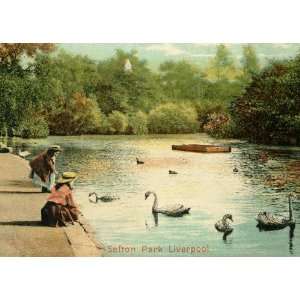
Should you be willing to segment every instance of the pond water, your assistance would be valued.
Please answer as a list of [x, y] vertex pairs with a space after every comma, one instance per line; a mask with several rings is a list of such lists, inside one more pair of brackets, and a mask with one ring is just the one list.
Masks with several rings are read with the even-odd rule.
[[[216, 140], [204, 134], [188, 135], [123, 136], [50, 137], [47, 139], [26, 141], [26, 147], [34, 154], [51, 144], [60, 144], [64, 150], [57, 160], [57, 168], [60, 172], [70, 170], [79, 172], [80, 176], [76, 183], [75, 195], [83, 213], [95, 230], [97, 239], [105, 244], [108, 250], [108, 255], [117, 256], [241, 256], [300, 256], [300, 227], [296, 227], [294, 234], [290, 233], [289, 228], [277, 231], [259, 231], [256, 225], [255, 217], [259, 211], [267, 211], [288, 214], [287, 194], [291, 191], [300, 191], [300, 147], [272, 147], [250, 144], [236, 140]], [[147, 190], [156, 191], [160, 206], [178, 202], [192, 208], [190, 214], [179, 218], [175, 218], [159, 215], [156, 221], [151, 211], [153, 198], [149, 197], [146, 201], [144, 195]], [[171, 145], [184, 143], [215, 144], [227, 144], [232, 146], [232, 153], [208, 154], [172, 151]], [[224, 241], [221, 234], [215, 230], [214, 224], [226, 213], [232, 213], [234, 221], [234, 231]], [[117, 195], [120, 199], [109, 203], [99, 202], [95, 204], [88, 201], [89, 192], [97, 192], [99, 196], [106, 195]], [[281, 188], [277, 188], [267, 183], [265, 179], [269, 175], [278, 176], [283, 175], [287, 177], [287, 184]], [[300, 200], [294, 202], [294, 216], [298, 225], [300, 221]], [[144, 164], [137, 165], [136, 157], [144, 161]], [[178, 175], [169, 175], [169, 170], [176, 170]], [[234, 166], [238, 169], [237, 173], [233, 172]]]

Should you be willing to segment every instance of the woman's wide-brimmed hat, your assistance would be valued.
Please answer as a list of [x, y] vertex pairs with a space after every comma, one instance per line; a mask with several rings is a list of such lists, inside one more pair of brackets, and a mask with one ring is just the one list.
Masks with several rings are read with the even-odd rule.
[[77, 179], [78, 175], [76, 172], [64, 172], [61, 177], [57, 180], [57, 183], [61, 184], [64, 183], [69, 183]]
[[47, 149], [50, 150], [51, 150], [55, 152], [61, 152], [62, 150], [60, 146], [58, 145], [52, 145]]

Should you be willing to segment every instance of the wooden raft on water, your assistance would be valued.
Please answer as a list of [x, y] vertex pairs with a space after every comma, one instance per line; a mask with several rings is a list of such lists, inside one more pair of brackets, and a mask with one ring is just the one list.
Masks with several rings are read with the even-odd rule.
[[191, 152], [208, 153], [224, 153], [231, 152], [231, 147], [229, 146], [213, 145], [209, 145], [189, 144], [184, 144], [182, 145], [172, 145], [172, 150], [187, 151]]

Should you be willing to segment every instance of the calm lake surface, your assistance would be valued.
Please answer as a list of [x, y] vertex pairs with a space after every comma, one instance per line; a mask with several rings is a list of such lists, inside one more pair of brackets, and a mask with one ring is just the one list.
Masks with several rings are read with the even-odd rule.
[[[70, 170], [79, 172], [80, 176], [76, 183], [75, 195], [83, 213], [95, 229], [97, 238], [105, 244], [109, 251], [108, 255], [117, 256], [133, 255], [138, 256], [186, 256], [300, 256], [300, 202], [294, 202], [294, 213], [297, 223], [294, 236], [290, 235], [289, 228], [278, 231], [260, 232], [256, 226], [255, 217], [260, 210], [288, 214], [288, 204], [287, 195], [289, 191], [300, 191], [300, 147], [271, 147], [250, 144], [236, 140], [216, 140], [204, 134], [193, 135], [161, 135], [140, 137], [132, 136], [102, 136], [52, 137], [42, 140], [26, 140], [26, 147], [34, 154], [51, 144], [60, 144], [64, 150], [57, 160], [57, 168], [60, 172]], [[144, 193], [149, 190], [157, 192], [160, 206], [179, 202], [192, 209], [190, 214], [176, 219], [159, 214], [156, 226], [151, 210], [153, 199], [151, 195], [145, 202]], [[232, 146], [232, 153], [214, 154], [206, 154], [172, 151], [171, 145], [185, 143], [214, 144], [227, 144]], [[232, 213], [234, 221], [234, 232], [224, 241], [221, 234], [215, 230], [214, 225], [225, 213]], [[270, 174], [276, 176], [284, 174], [288, 176], [288, 183], [283, 189], [277, 189], [265, 183], [265, 177]], [[108, 203], [99, 202], [95, 204], [89, 202], [88, 194], [95, 191], [100, 195], [117, 195], [121, 199]], [[268, 153], [268, 160], [263, 160], [258, 157], [263, 152]], [[181, 247], [196, 247], [199, 253], [191, 253], [189, 249]], [[136, 157], [144, 161], [144, 165], [136, 165]], [[169, 175], [168, 170], [176, 170], [179, 175]], [[159, 252], [153, 252], [155, 247], [161, 247]], [[233, 173], [234, 166], [238, 168], [239, 172]]]

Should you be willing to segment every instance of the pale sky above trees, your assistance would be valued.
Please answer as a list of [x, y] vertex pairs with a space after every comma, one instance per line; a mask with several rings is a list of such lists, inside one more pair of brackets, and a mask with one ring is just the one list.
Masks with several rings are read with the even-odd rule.
[[[159, 64], [167, 60], [180, 60], [185, 59], [204, 67], [216, 53], [216, 44], [177, 44], [165, 43], [163, 44], [60, 44], [58, 48], [62, 48], [72, 53], [86, 55], [93, 59], [101, 60], [112, 56], [117, 48], [127, 51], [133, 49], [137, 50], [139, 57], [147, 60], [151, 68], [158, 68]], [[286, 58], [295, 56], [300, 49], [300, 44], [252, 44], [261, 63], [265, 63], [268, 59], [277, 58]], [[235, 59], [239, 64], [243, 54], [243, 44], [226, 44], [234, 59]]]

